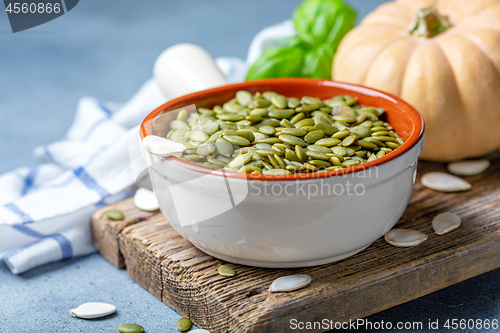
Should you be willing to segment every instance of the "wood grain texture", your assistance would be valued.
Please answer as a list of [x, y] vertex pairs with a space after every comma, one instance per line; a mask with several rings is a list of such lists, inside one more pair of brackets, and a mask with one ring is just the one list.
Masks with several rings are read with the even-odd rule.
[[[191, 319], [195, 324], [212, 332], [290, 332], [290, 320], [311, 321], [331, 320], [335, 322], [364, 317], [433, 292], [496, 268], [500, 267], [500, 159], [494, 155], [491, 166], [483, 175], [463, 177], [473, 185], [470, 191], [459, 193], [441, 193], [422, 187], [419, 177], [428, 171], [446, 171], [443, 164], [421, 162], [413, 194], [408, 207], [398, 223], [397, 227], [417, 229], [427, 234], [429, 239], [417, 247], [401, 248], [390, 246], [381, 238], [361, 253], [333, 264], [297, 269], [265, 269], [225, 263], [200, 251], [173, 230], [160, 213], [149, 213], [138, 211], [130, 199], [95, 212], [92, 221], [94, 243], [104, 257], [117, 267], [125, 265], [131, 278], [180, 314]], [[270, 293], [266, 290], [274, 279], [288, 274], [309, 274], [313, 281], [307, 288], [289, 293]], [[448, 234], [439, 237], [432, 230], [431, 221], [436, 214], [447, 211], [456, 213], [462, 218], [462, 227]], [[111, 208], [122, 210], [127, 218], [123, 221], [109, 221], [102, 213]], [[223, 263], [233, 267], [238, 274], [233, 278], [225, 278], [217, 274], [217, 267]]]

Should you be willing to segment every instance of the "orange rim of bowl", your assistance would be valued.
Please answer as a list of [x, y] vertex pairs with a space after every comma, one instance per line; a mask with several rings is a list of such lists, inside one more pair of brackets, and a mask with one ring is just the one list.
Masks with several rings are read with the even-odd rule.
[[416, 144], [422, 140], [424, 133], [424, 121], [421, 115], [409, 104], [398, 97], [378, 90], [358, 85], [321, 79], [301, 78], [276, 78], [272, 79], [267, 79], [250, 81], [234, 84], [230, 84], [185, 95], [169, 101], [152, 111], [143, 121], [140, 127], [140, 135], [141, 141], [145, 137], [151, 134], [151, 126], [147, 126], [160, 114], [181, 108], [180, 104], [186, 105], [193, 104], [195, 100], [199, 100], [199, 95], [210, 94], [214, 94], [228, 90], [244, 90], [256, 86], [268, 84], [305, 84], [324, 85], [354, 92], [358, 94], [374, 97], [379, 97], [394, 103], [394, 107], [404, 111], [411, 121], [412, 128], [409, 136], [401, 146], [395, 150], [375, 160], [346, 168], [329, 171], [319, 172], [301, 173], [286, 175], [263, 175], [265, 174], [254, 175], [247, 173], [234, 172], [217, 169], [213, 169], [196, 164], [174, 157], [170, 157], [167, 159], [181, 163], [188, 169], [194, 171], [207, 174], [232, 178], [250, 180], [273, 181], [285, 181], [300, 180], [335, 177], [358, 172], [386, 163], [404, 154], [413, 148]]

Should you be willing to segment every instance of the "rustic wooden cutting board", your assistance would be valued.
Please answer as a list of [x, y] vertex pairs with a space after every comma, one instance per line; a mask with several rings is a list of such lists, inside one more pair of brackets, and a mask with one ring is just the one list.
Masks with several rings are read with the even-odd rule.
[[[290, 319], [301, 321], [320, 321], [326, 318], [335, 322], [361, 318], [422, 296], [491, 270], [500, 267], [500, 158], [493, 156], [491, 167], [484, 174], [463, 178], [473, 184], [470, 191], [459, 193], [441, 193], [422, 187], [419, 177], [428, 171], [446, 171], [443, 164], [420, 162], [414, 192], [408, 206], [397, 227], [417, 229], [427, 234], [430, 239], [415, 248], [399, 248], [388, 245], [382, 238], [357, 255], [332, 264], [298, 269], [266, 269], [230, 264], [238, 274], [233, 278], [225, 278], [217, 274], [217, 267], [224, 262], [203, 253], [175, 232], [159, 212], [151, 213], [139, 211], [130, 199], [98, 210], [92, 218], [93, 241], [100, 253], [117, 268], [126, 268], [131, 278], [184, 317], [189, 317], [195, 324], [212, 332], [290, 332]], [[307, 288], [289, 293], [269, 293], [267, 289], [272, 281], [280, 276], [300, 273], [309, 274], [313, 281]], [[431, 220], [436, 214], [449, 211], [456, 213], [462, 218], [462, 227], [448, 234], [439, 237], [431, 229]], [[111, 221], [102, 214], [109, 209], [119, 209], [126, 217], [123, 221]]]

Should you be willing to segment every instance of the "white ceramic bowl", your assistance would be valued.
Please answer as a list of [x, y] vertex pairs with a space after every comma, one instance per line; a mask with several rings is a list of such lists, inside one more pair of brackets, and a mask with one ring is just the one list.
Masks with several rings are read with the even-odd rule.
[[361, 104], [385, 108], [388, 121], [407, 142], [395, 151], [374, 161], [347, 169], [328, 172], [286, 176], [257, 176], [209, 169], [174, 158], [164, 159], [143, 151], [143, 156], [150, 166], [149, 170], [151, 179], [162, 213], [174, 229], [201, 250], [213, 256], [230, 262], [261, 267], [301, 267], [329, 263], [355, 254], [367, 247], [393, 227], [403, 213], [408, 203], [415, 178], [418, 158], [423, 148], [424, 128], [422, 117], [411, 106], [394, 96], [363, 87], [325, 80], [287, 78], [256, 81], [224, 86], [187, 95], [168, 102], [154, 111], [146, 118], [141, 127], [141, 139], [150, 134], [165, 135], [167, 128], [161, 133], [151, 127], [160, 115], [163, 122], [174, 119], [179, 108], [194, 104], [198, 107], [211, 107], [231, 99], [237, 90], [263, 91], [272, 90], [287, 96], [299, 97], [306, 95], [324, 99], [341, 94], [356, 96]]

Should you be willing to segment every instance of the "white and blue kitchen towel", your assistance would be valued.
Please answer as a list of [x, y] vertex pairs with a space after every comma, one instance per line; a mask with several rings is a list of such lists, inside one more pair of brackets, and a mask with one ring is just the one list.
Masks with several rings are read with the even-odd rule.
[[[40, 265], [91, 253], [95, 251], [91, 241], [90, 226], [90, 216], [98, 208], [121, 200], [134, 194], [136, 189], [134, 168], [129, 151], [131, 142], [137, 143], [138, 126], [147, 114], [168, 100], [155, 81], [152, 79], [145, 83], [132, 99], [122, 106], [97, 100], [89, 97], [82, 98], [78, 105], [74, 122], [63, 140], [35, 149], [34, 155], [41, 164], [32, 168], [19, 168], [0, 177], [0, 256], [15, 275]], [[215, 62], [231, 83], [241, 81], [249, 64], [253, 63], [265, 48], [273, 44], [277, 39], [293, 35], [294, 31], [290, 21], [263, 30], [255, 37], [250, 47], [246, 63], [238, 58], [218, 58]]]

